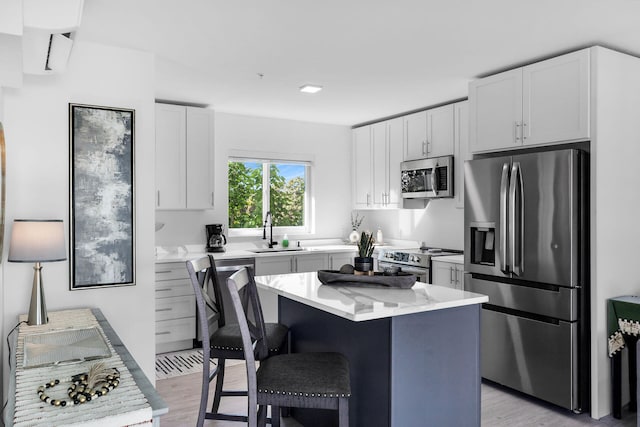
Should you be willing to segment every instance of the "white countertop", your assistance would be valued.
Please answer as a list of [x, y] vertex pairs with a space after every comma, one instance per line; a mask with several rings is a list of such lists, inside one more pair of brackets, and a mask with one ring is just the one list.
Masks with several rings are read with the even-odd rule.
[[279, 295], [352, 321], [363, 321], [429, 311], [438, 310], [488, 302], [488, 296], [460, 290], [417, 282], [411, 289], [394, 289], [353, 286], [335, 286], [323, 285], [317, 278], [317, 273], [310, 273], [288, 274], [256, 277], [256, 282], [259, 288], [271, 291]]
[[214, 259], [229, 259], [248, 258], [277, 256], [296, 255], [302, 255], [316, 253], [357, 252], [357, 247], [353, 245], [323, 245], [321, 246], [315, 246], [305, 247], [301, 250], [278, 250], [271, 252], [256, 252], [250, 249], [236, 249], [223, 252], [216, 252], [208, 253], [201, 250], [191, 251], [163, 252], [156, 253], [156, 263], [182, 262], [193, 259], [199, 258], [209, 254], [213, 255]]

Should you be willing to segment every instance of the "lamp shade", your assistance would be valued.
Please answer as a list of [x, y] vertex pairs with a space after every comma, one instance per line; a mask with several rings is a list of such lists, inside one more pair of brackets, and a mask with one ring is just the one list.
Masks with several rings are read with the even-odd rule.
[[13, 224], [8, 259], [9, 262], [46, 262], [63, 261], [67, 259], [66, 252], [63, 220], [34, 220], [16, 219]]

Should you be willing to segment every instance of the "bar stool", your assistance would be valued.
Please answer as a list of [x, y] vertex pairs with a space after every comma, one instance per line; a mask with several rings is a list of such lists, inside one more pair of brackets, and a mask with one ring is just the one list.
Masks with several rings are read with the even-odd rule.
[[[223, 390], [225, 367], [226, 360], [244, 360], [243, 341], [239, 324], [226, 324], [221, 288], [218, 279], [213, 256], [209, 255], [199, 259], [187, 261], [186, 264], [195, 294], [199, 325], [202, 332], [203, 364], [202, 384], [198, 419], [197, 426], [201, 427], [206, 419], [247, 422], [247, 416], [218, 413], [221, 397], [247, 396], [247, 390], [235, 391]], [[269, 323], [264, 326], [267, 350], [261, 354], [260, 360], [287, 351], [288, 327], [277, 323]], [[209, 392], [209, 383], [216, 377], [215, 391], [211, 411], [206, 411]], [[210, 372], [210, 358], [217, 358], [216, 368]], [[217, 324], [217, 330], [211, 331], [209, 327], [209, 319]], [[213, 315], [208, 315], [207, 307], [212, 311]]]
[[[266, 424], [266, 406], [271, 404], [271, 426], [278, 427], [280, 423], [280, 407], [333, 409], [338, 411], [339, 427], [348, 427], [349, 421], [350, 374], [348, 361], [342, 354], [328, 352], [300, 353], [280, 355], [264, 358], [268, 353], [268, 339], [253, 273], [244, 267], [226, 280], [241, 331], [246, 362], [248, 389], [248, 426], [262, 426]], [[256, 360], [261, 360], [260, 367], [256, 370]]]

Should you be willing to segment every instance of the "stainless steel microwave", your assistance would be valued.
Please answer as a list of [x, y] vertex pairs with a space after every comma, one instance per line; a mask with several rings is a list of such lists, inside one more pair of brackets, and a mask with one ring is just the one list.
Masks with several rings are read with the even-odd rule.
[[453, 156], [442, 156], [444, 157], [431, 158], [408, 161], [401, 163], [401, 185], [403, 198], [450, 198], [454, 196], [453, 179]]

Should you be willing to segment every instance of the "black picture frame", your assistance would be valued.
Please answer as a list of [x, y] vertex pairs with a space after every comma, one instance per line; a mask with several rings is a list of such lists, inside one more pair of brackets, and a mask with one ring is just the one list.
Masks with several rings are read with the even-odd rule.
[[69, 219], [70, 290], [135, 285], [135, 177], [134, 164], [135, 110], [69, 103], [70, 171], [70, 215]]

